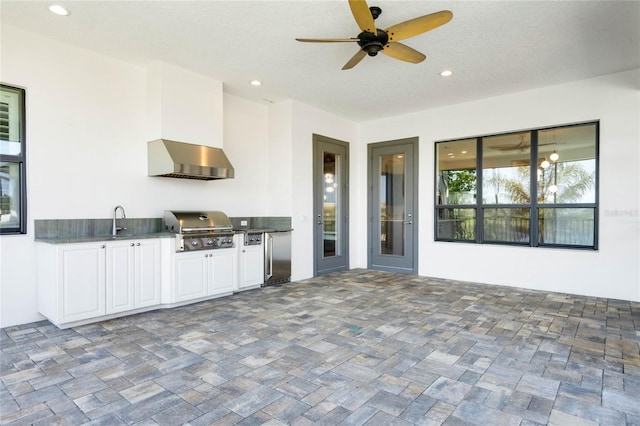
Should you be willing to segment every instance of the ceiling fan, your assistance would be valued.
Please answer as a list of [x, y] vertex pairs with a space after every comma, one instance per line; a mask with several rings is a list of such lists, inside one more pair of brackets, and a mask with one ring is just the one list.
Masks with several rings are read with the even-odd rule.
[[301, 42], [357, 42], [360, 47], [359, 51], [343, 66], [343, 70], [350, 69], [357, 65], [366, 55], [375, 56], [381, 52], [393, 58], [412, 63], [419, 63], [426, 59], [425, 55], [399, 41], [418, 35], [436, 28], [449, 22], [453, 16], [452, 12], [446, 10], [418, 17], [392, 26], [384, 30], [376, 28], [374, 21], [383, 11], [378, 7], [369, 7], [365, 0], [349, 0], [351, 11], [361, 32], [357, 37], [340, 39], [327, 39], [295, 38]]

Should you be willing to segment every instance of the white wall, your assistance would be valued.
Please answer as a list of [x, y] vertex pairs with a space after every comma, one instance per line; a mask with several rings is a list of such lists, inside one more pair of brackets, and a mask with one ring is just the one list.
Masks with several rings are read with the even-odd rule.
[[[416, 136], [420, 139], [420, 170], [419, 175], [420, 199], [419, 274], [429, 276], [640, 301], [640, 143], [640, 69], [597, 78], [406, 115], [362, 124], [360, 131], [361, 144]], [[587, 121], [600, 120], [600, 206], [599, 251], [588, 251], [461, 244], [434, 241], [433, 220], [434, 180], [434, 145], [435, 141]], [[366, 248], [366, 239], [363, 235], [351, 244]], [[365, 193], [366, 183], [358, 188], [358, 192]]]
[[155, 61], [146, 67], [146, 81], [147, 121], [149, 125], [146, 136], [152, 140], [160, 138], [222, 148], [223, 144], [223, 83], [210, 78], [160, 61]]
[[1, 51], [0, 80], [4, 83], [27, 88], [27, 144], [28, 234], [23, 236], [0, 236], [0, 327], [42, 319], [37, 312], [37, 305], [33, 219], [110, 218], [116, 205], [123, 205], [129, 217], [161, 217], [164, 209], [221, 209], [231, 216], [267, 215], [266, 198], [268, 187], [260, 167], [268, 157], [268, 112], [265, 106], [224, 95], [224, 149], [235, 168], [236, 178], [227, 180], [201, 181], [147, 177], [147, 142], [156, 135], [150, 135], [147, 110], [146, 69], [3, 25], [1, 32]]
[[[235, 178], [220, 183], [229, 183], [229, 190], [238, 192], [231, 197], [229, 193], [222, 194], [216, 201], [217, 208], [232, 216], [264, 216], [270, 214], [268, 203], [270, 190], [266, 169], [271, 154], [269, 150], [268, 137], [269, 112], [266, 106], [231, 95], [224, 94], [224, 150], [235, 169]], [[214, 184], [219, 182], [210, 182]]]

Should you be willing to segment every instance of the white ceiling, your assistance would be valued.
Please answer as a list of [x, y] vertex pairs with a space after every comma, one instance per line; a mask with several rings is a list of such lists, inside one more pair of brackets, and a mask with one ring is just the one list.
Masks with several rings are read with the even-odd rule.
[[[223, 82], [225, 92], [264, 103], [293, 99], [359, 122], [577, 80], [640, 67], [640, 1], [416, 1], [368, 0], [369, 6], [379, 6], [384, 11], [375, 23], [382, 29], [412, 18], [446, 9], [453, 11], [453, 20], [446, 25], [402, 42], [427, 55], [427, 59], [419, 64], [405, 63], [383, 55], [367, 57], [353, 69], [344, 71], [340, 68], [358, 51], [356, 43], [299, 43], [294, 38], [345, 38], [358, 36], [359, 30], [352, 16], [347, 0], [231, 1], [59, 1], [72, 12], [67, 18], [53, 15], [47, 8], [51, 1], [18, 1], [0, 0], [1, 25], [9, 25], [141, 65], [157, 59], [206, 75]], [[445, 80], [438, 72], [450, 68], [455, 74]], [[258, 78], [264, 85], [255, 88], [248, 83]]]

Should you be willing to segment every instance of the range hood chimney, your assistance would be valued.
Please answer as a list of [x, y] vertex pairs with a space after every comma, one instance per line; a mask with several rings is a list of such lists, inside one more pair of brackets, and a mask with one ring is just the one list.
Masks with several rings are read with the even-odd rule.
[[229, 178], [234, 178], [234, 169], [222, 149], [162, 139], [158, 139], [148, 143], [148, 176], [155, 176], [203, 180], [211, 180]]

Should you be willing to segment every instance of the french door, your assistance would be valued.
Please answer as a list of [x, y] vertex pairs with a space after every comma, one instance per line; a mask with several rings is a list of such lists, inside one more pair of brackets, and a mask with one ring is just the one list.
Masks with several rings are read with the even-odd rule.
[[369, 161], [369, 194], [368, 211], [369, 221], [368, 244], [369, 251], [368, 268], [414, 274], [418, 274], [418, 211], [418, 137], [400, 140], [376, 143], [368, 145]]
[[345, 142], [314, 134], [313, 139], [313, 145], [314, 229], [314, 276], [336, 271], [345, 270], [349, 268], [349, 249], [348, 244], [349, 230], [348, 187], [349, 171], [348, 156], [349, 144]]

